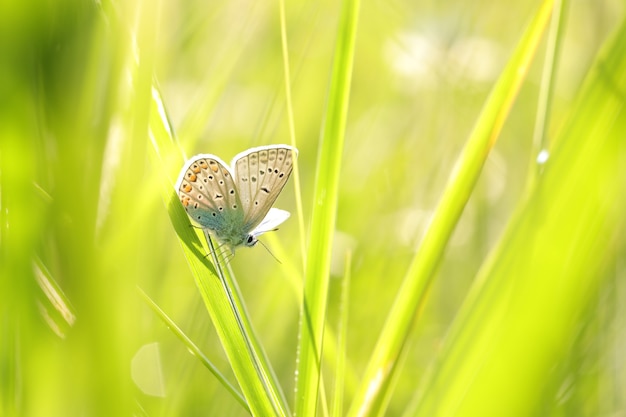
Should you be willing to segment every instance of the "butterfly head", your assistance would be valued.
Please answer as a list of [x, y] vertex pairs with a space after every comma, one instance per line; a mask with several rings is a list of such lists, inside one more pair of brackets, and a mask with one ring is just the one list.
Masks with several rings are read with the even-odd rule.
[[254, 246], [258, 243], [258, 239], [252, 234], [248, 234], [245, 239], [244, 238], [243, 244], [248, 247], [252, 247]]
[[241, 234], [237, 233], [227, 234], [229, 233], [221, 235], [215, 234], [219, 242], [229, 247], [233, 254], [237, 248], [244, 247], [251, 247], [255, 246], [258, 242], [257, 235], [250, 233]]

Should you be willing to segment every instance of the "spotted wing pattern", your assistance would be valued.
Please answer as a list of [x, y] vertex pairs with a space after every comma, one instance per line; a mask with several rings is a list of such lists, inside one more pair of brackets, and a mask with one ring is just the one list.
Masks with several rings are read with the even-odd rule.
[[243, 209], [244, 217], [243, 221], [245, 230], [249, 231], [255, 228], [265, 217], [285, 185], [293, 169], [293, 157], [298, 154], [296, 149], [286, 145], [277, 145], [255, 148], [251, 149], [235, 157], [232, 163], [239, 196]]
[[183, 170], [179, 179], [178, 191], [181, 203], [191, 218], [198, 224], [215, 232], [218, 238], [228, 237], [232, 230], [242, 226], [243, 211], [237, 195], [236, 185], [232, 174], [223, 161], [214, 155], [196, 155]]

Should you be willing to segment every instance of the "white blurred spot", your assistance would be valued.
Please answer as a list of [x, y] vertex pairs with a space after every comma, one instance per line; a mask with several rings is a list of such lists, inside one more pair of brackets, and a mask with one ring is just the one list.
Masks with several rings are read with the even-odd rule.
[[[490, 82], [497, 77], [503, 64], [503, 54], [498, 44], [491, 39], [477, 36], [452, 39], [452, 43], [440, 34], [427, 34], [416, 32], [404, 32], [398, 34], [393, 40], [388, 42], [385, 52], [393, 70], [406, 82], [415, 87], [432, 89], [437, 88], [437, 82], [445, 76], [453, 82], [460, 80], [467, 80], [473, 82]], [[402, 84], [404, 89], [407, 84]]]
[[494, 204], [499, 201], [505, 191], [507, 184], [507, 178], [508, 174], [507, 163], [497, 150], [493, 149], [488, 158], [485, 165], [485, 174], [486, 196], [491, 204]]
[[412, 208], [408, 209], [402, 209], [395, 213], [394, 212], [389, 220], [391, 222], [383, 224], [392, 224], [396, 225], [396, 235], [403, 246], [416, 247], [421, 240], [431, 220], [432, 214], [432, 210], [415, 209]]
[[131, 375], [134, 382], [141, 391], [147, 395], [158, 397], [165, 397], [165, 392], [161, 362], [159, 344], [157, 342], [143, 345], [134, 356], [131, 362]]
[[387, 59], [391, 64], [393, 70], [412, 84], [422, 87], [435, 87], [438, 78], [437, 68], [439, 68], [443, 60], [443, 52], [441, 46], [436, 43], [433, 39], [418, 33], [400, 33], [394, 40], [389, 42], [386, 48]]
[[539, 164], [541, 165], [546, 163], [550, 156], [548, 151], [544, 149], [540, 151], [536, 159], [537, 164]]
[[336, 230], [335, 231], [333, 241], [333, 249], [331, 257], [330, 272], [332, 276], [343, 276], [345, 273], [346, 264], [345, 266], [346, 254], [349, 251], [354, 252], [358, 241], [352, 236], [346, 233]]
[[388, 53], [393, 57], [392, 64], [397, 73], [405, 75], [418, 76], [428, 74], [431, 70], [432, 66], [437, 64], [441, 59], [441, 48], [430, 39], [420, 34], [412, 33], [403, 33], [398, 36], [397, 41], [389, 45]]
[[478, 37], [470, 37], [460, 39], [451, 46], [448, 55], [448, 66], [451, 71], [452, 75], [458, 78], [464, 78], [476, 82], [488, 82], [495, 79], [499, 73], [501, 69], [502, 62], [500, 49], [496, 43], [489, 39]]

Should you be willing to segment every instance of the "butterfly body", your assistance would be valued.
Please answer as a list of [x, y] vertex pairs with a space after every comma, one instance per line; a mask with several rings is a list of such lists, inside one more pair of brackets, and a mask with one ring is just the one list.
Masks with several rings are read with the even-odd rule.
[[286, 145], [272, 145], [250, 149], [237, 155], [229, 166], [218, 157], [210, 154], [197, 155], [190, 159], [182, 170], [177, 183], [177, 190], [181, 202], [191, 219], [202, 227], [210, 230], [217, 240], [229, 247], [233, 253], [238, 246], [255, 246], [259, 235], [275, 228], [289, 217], [290, 213], [271, 207], [286, 183], [293, 169], [293, 159], [297, 154], [297, 149]]

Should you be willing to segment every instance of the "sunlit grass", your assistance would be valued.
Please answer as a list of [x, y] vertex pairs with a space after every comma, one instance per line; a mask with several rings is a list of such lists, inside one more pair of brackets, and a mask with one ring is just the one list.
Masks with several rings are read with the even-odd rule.
[[[0, 302], [0, 416], [90, 415], [386, 415], [617, 415], [625, 411], [621, 340], [624, 335], [623, 286], [625, 155], [626, 38], [623, 6], [618, 1], [565, 3], [561, 29], [548, 19], [550, 3], [391, 2], [232, 2], [82, 3], [66, 0], [59, 2], [4, 3], [0, 8]], [[213, 264], [203, 232], [191, 227], [173, 187], [186, 156], [212, 152], [226, 160], [249, 147], [286, 142], [299, 148], [298, 168], [275, 205], [294, 214], [278, 231], [261, 238], [278, 261], [260, 246], [239, 250], [223, 272]], [[549, 159], [536, 164], [540, 149]]]

